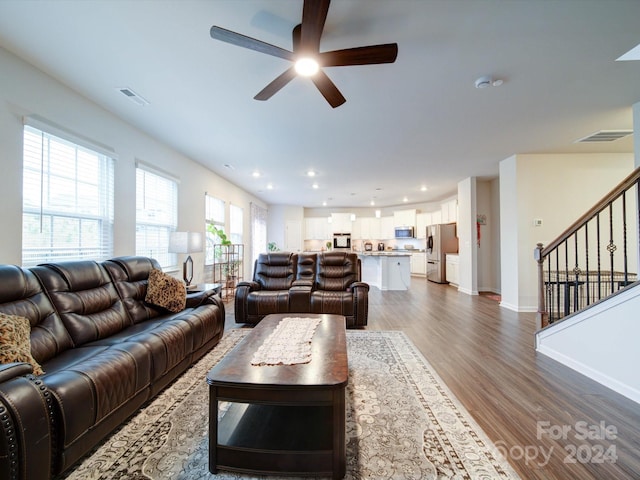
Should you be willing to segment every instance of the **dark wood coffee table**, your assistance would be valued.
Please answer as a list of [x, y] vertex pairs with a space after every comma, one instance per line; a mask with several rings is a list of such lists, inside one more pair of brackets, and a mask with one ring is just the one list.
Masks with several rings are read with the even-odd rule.
[[[214, 474], [220, 469], [246, 473], [329, 476], [336, 479], [344, 477], [346, 469], [345, 428], [345, 389], [348, 382], [348, 366], [346, 346], [345, 317], [337, 315], [297, 314], [268, 315], [227, 355], [207, 373], [207, 381], [210, 386], [209, 431], [209, 471]], [[253, 366], [250, 362], [255, 352], [284, 317], [313, 317], [322, 319], [315, 332], [312, 341], [312, 361], [306, 364], [270, 366]], [[218, 401], [232, 402], [230, 408], [218, 423]]]

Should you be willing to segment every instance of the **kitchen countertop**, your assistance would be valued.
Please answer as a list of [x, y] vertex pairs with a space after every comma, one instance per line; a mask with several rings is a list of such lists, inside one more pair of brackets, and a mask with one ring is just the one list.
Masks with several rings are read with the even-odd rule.
[[358, 252], [357, 251], [358, 255], [369, 256], [408, 256], [412, 254], [408, 251], [361, 251], [363, 252]]

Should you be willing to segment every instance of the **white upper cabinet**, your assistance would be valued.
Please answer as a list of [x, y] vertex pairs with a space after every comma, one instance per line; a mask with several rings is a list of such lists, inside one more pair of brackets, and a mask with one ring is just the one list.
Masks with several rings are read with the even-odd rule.
[[352, 213], [332, 213], [331, 216], [332, 221], [330, 225], [330, 229], [331, 233], [352, 233]]
[[380, 222], [380, 235], [379, 240], [389, 240], [395, 238], [395, 226], [394, 224], [395, 220], [394, 216], [388, 216], [384, 217], [381, 217]]
[[440, 223], [450, 223], [458, 221], [458, 203], [456, 198], [445, 203], [441, 204], [441, 208], [442, 222]]
[[431, 215], [427, 213], [420, 213], [416, 215], [416, 230], [415, 234], [416, 238], [421, 239], [426, 238], [426, 228], [430, 223]]
[[416, 210], [414, 209], [395, 211], [393, 216], [394, 220], [394, 227], [410, 226], [416, 228]]

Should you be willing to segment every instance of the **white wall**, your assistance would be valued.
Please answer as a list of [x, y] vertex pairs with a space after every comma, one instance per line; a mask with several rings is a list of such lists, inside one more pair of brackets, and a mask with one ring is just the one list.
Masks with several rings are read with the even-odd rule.
[[[516, 155], [500, 163], [500, 177], [502, 305], [518, 311], [537, 311], [537, 265], [533, 258], [533, 252], [538, 241], [547, 245], [629, 174], [634, 168], [634, 154], [540, 154], [536, 155]], [[541, 219], [544, 223], [538, 227], [533, 225], [533, 219]]]
[[[280, 250], [285, 250], [287, 245], [286, 240], [286, 230], [288, 222], [299, 222], [302, 230], [304, 229], [304, 208], [299, 206], [285, 205], [271, 205], [269, 211], [267, 228], [268, 234], [267, 242], [275, 242]], [[303, 248], [301, 243], [300, 249]]]
[[[205, 192], [241, 207], [244, 214], [245, 244], [250, 240], [250, 201], [267, 208], [260, 200], [223, 179], [206, 168], [137, 129], [0, 47], [0, 145], [3, 179], [2, 195], [3, 205], [0, 211], [0, 223], [3, 227], [3, 238], [0, 247], [0, 263], [20, 264], [22, 237], [22, 136], [23, 116], [36, 115], [79, 136], [108, 147], [116, 153], [115, 194], [114, 256], [135, 254], [135, 161], [141, 160], [171, 174], [180, 180], [178, 230], [204, 231], [204, 196]], [[201, 280], [204, 257], [204, 253], [191, 255], [194, 260], [194, 282]], [[251, 267], [245, 264], [245, 279]], [[132, 103], [132, 108], [140, 108]]]
[[476, 177], [471, 177], [458, 182], [458, 227], [457, 227], [459, 242], [459, 284], [458, 288], [461, 292], [472, 295], [478, 295], [478, 280], [477, 275], [478, 261], [477, 234], [476, 230], [477, 200]]
[[640, 403], [640, 376], [637, 369], [640, 364], [640, 350], [636, 341], [640, 336], [640, 325], [637, 313], [640, 309], [640, 287], [636, 286], [622, 291], [612, 298], [565, 320], [558, 324], [546, 328], [537, 333], [536, 338], [537, 350], [542, 353], [568, 366], [618, 392]]

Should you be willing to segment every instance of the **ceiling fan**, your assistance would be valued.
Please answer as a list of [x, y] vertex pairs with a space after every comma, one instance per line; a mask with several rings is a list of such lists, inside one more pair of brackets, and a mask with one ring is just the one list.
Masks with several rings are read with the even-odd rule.
[[302, 22], [293, 29], [292, 36], [293, 52], [214, 25], [210, 30], [211, 38], [295, 62], [292, 66], [270, 83], [253, 98], [264, 101], [270, 98], [294, 78], [298, 74], [309, 76], [320, 92], [334, 109], [347, 101], [335, 85], [323, 71], [322, 67], [361, 65], [392, 63], [396, 60], [398, 48], [396, 43], [367, 46], [324, 52], [319, 51], [321, 36], [331, 0], [304, 0]]

